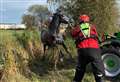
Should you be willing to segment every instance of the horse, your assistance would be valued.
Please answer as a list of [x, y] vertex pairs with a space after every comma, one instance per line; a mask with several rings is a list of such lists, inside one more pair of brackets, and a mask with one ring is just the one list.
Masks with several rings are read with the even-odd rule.
[[58, 45], [62, 45], [65, 50], [69, 55], [72, 59], [72, 55], [71, 57], [70, 53], [67, 48], [65, 44], [64, 43], [63, 37], [59, 32], [59, 28], [61, 23], [68, 24], [68, 22], [65, 18], [64, 20], [64, 15], [63, 15], [59, 13], [55, 13], [53, 16], [52, 20], [49, 25], [47, 30], [45, 30], [45, 29], [41, 31], [41, 40], [43, 44], [44, 54], [43, 56], [45, 57], [46, 49], [47, 45], [48, 47], [48, 48], [57, 46]]

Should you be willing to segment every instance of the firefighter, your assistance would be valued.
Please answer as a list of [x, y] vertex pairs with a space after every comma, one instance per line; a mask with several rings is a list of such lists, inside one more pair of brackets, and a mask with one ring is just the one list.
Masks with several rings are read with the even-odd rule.
[[98, 38], [98, 36], [95, 25], [90, 24], [90, 17], [87, 15], [81, 15], [79, 18], [79, 25], [77, 25], [71, 30], [71, 34], [73, 38], [74, 40], [75, 38], [75, 42], [78, 52], [78, 62], [76, 68], [75, 76], [74, 77], [73, 82], [82, 82], [82, 79], [84, 75], [86, 68], [87, 64], [89, 64], [90, 63], [92, 67], [94, 76], [96, 81], [97, 82], [104, 82], [103, 77], [105, 73], [104, 71], [104, 67], [101, 57], [101, 51], [99, 47]]

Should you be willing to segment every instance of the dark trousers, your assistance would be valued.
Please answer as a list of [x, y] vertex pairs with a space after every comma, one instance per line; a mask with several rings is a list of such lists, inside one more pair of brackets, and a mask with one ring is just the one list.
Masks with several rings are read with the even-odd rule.
[[104, 73], [105, 75], [104, 71], [104, 67], [103, 63], [101, 59], [101, 53], [100, 49], [90, 48], [86, 48], [84, 49], [78, 49], [78, 63], [76, 67], [76, 71], [74, 79], [75, 82], [82, 82], [82, 79], [84, 75], [86, 69], [86, 65], [89, 63], [91, 63], [91, 64], [93, 71], [93, 72], [96, 82], [104, 82], [103, 79]]

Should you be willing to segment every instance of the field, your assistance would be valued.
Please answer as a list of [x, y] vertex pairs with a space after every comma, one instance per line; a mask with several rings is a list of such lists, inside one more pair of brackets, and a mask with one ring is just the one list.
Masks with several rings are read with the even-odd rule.
[[[0, 54], [3, 55], [4, 55], [4, 67], [3, 76], [1, 80], [1, 82], [71, 82], [73, 78], [75, 71], [75, 62], [70, 63], [68, 62], [62, 62], [64, 63], [62, 66], [60, 65], [57, 71], [54, 71], [51, 66], [52, 65], [49, 65], [48, 61], [45, 61], [41, 60], [42, 52], [42, 45], [39, 36], [39, 32], [35, 31], [17, 30], [0, 30]], [[76, 52], [75, 45], [74, 45], [72, 40], [67, 38], [66, 40], [66, 44], [67, 44], [71, 52], [73, 57], [74, 57], [74, 62], [76, 59]], [[84, 77], [83, 82], [95, 82], [92, 73], [90, 72], [91, 70], [88, 65], [87, 71]], [[120, 77], [113, 79], [113, 81], [111, 82], [120, 82]], [[108, 82], [110, 81], [105, 81]]]

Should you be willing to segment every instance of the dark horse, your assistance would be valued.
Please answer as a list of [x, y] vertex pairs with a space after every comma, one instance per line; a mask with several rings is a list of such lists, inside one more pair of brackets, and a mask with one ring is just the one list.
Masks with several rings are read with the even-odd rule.
[[58, 29], [59, 31], [59, 27], [61, 23], [68, 24], [68, 21], [63, 18], [65, 17], [61, 14], [59, 13], [61, 12], [58, 12], [54, 14], [51, 22], [49, 26], [48, 25], [48, 30], [42, 30], [41, 33], [41, 40], [43, 44], [44, 48], [44, 55], [45, 53], [47, 45], [49, 47], [53, 47], [57, 45], [58, 44], [62, 45], [64, 49], [65, 49], [67, 53], [69, 53], [65, 44], [63, 43], [65, 42], [59, 39], [58, 42], [56, 38], [59, 33]]

